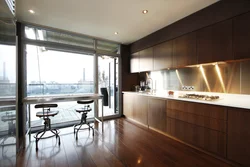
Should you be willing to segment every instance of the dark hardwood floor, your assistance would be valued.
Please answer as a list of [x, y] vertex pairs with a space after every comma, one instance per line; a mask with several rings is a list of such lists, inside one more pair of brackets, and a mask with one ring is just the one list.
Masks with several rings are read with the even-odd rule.
[[34, 167], [38, 166], [43, 167], [62, 167], [69, 166], [76, 167], [84, 166], [88, 167], [97, 166], [104, 167], [112, 166], [116, 167], [123, 166], [147, 166], [154, 167], [152, 166], [177, 167], [191, 167], [200, 166], [205, 167], [230, 166], [230, 165], [208, 155], [158, 133], [138, 126], [130, 122], [123, 118], [119, 119], [104, 122], [104, 136], [96, 132], [94, 138], [88, 130], [79, 132], [79, 137], [78, 141], [75, 140], [72, 128], [66, 128], [61, 130], [61, 146], [56, 145], [56, 139], [52, 138], [41, 140], [39, 143], [39, 149], [37, 153], [35, 150], [35, 142], [33, 141], [27, 149], [19, 154], [17, 158], [17, 167]]

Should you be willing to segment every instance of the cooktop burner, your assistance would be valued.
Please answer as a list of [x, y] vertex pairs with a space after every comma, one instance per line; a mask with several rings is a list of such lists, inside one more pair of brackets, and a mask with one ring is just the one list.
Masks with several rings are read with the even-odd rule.
[[178, 97], [182, 98], [197, 99], [201, 100], [212, 101], [219, 99], [219, 96], [213, 96], [209, 95], [211, 96], [207, 95], [193, 94], [186, 94]]

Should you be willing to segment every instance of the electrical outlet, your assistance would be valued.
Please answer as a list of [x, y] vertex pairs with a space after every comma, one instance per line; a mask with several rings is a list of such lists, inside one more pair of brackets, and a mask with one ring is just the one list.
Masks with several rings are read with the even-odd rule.
[[182, 90], [194, 90], [195, 87], [193, 86], [182, 86]]

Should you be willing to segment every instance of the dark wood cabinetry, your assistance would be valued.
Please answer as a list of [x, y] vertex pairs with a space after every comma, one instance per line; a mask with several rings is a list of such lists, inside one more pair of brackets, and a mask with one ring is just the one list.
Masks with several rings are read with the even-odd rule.
[[171, 40], [155, 46], [153, 48], [154, 57], [153, 61], [154, 63], [153, 69], [156, 70], [160, 70], [172, 67], [173, 66], [172, 63], [173, 46], [173, 41]]
[[197, 31], [197, 50], [198, 62], [199, 64], [204, 63], [216, 62], [218, 61], [233, 60], [232, 49], [232, 20], [228, 20], [223, 22], [222, 22], [202, 29]]
[[250, 13], [249, 13], [242, 15], [238, 16], [233, 19], [233, 51], [234, 59], [243, 59], [250, 58], [250, 19]]
[[123, 113], [126, 117], [134, 120], [138, 122], [147, 126], [148, 124], [148, 97], [144, 96], [137, 95], [131, 94], [123, 94]]
[[184, 142], [200, 148], [245, 166], [250, 166], [250, 150], [248, 146], [250, 145], [250, 111], [246, 109], [233, 108], [214, 105], [191, 102], [175, 100], [163, 99], [155, 97], [150, 97], [141, 95], [131, 94], [123, 94], [123, 107], [124, 115], [150, 128], [174, 137]]
[[140, 56], [139, 66], [140, 72], [146, 71], [150, 71], [153, 70], [153, 48], [151, 47], [152, 48], [148, 48], [139, 52]]
[[150, 127], [163, 132], [166, 132], [166, 113], [165, 100], [157, 99], [153, 98], [149, 98], [148, 102], [148, 123], [149, 127]]
[[148, 97], [144, 96], [136, 95], [133, 97], [133, 119], [145, 125], [148, 125]]
[[192, 32], [194, 33], [190, 33], [177, 38], [173, 40], [173, 66], [176, 67], [184, 67], [184, 66], [197, 64], [196, 45], [196, 32]]
[[126, 117], [131, 118], [133, 118], [133, 100], [134, 102], [133, 98], [134, 96], [130, 94], [123, 94], [123, 113]]
[[217, 106], [203, 104], [187, 102], [171, 100], [167, 100], [167, 110], [166, 108], [167, 116], [167, 133], [181, 140], [191, 144], [202, 148], [208, 151], [215, 153], [224, 157], [226, 156], [226, 141], [227, 119], [227, 111], [225, 107], [221, 107]]
[[249, 131], [250, 125], [250, 111], [245, 109], [228, 108], [228, 146], [227, 153], [228, 159], [232, 160], [241, 164], [245, 166], [250, 166], [250, 129]]
[[139, 68], [140, 56], [139, 52], [135, 52], [137, 53], [133, 53], [130, 58], [130, 72], [132, 73], [139, 72]]

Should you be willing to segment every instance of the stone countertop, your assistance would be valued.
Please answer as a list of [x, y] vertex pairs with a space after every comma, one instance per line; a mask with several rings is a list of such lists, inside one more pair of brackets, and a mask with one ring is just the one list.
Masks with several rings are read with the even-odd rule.
[[[123, 93], [127, 93], [145, 96], [152, 97], [167, 99], [177, 100], [184, 101], [200, 103], [207, 104], [222, 106], [239, 108], [248, 109], [250, 109], [250, 95], [232, 94], [221, 93], [203, 92], [193, 92], [179, 91], [175, 91], [174, 95], [168, 95], [167, 91], [159, 92], [153, 94], [142, 92], [123, 91]], [[192, 93], [206, 95], [215, 95], [220, 97], [218, 100], [210, 101], [196, 99], [192, 99], [184, 98], [179, 97], [179, 95], [187, 94], [188, 93]]]

